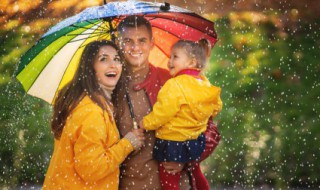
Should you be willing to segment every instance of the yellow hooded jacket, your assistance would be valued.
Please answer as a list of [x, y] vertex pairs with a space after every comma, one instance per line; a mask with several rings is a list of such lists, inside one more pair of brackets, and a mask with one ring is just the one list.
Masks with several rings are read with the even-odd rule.
[[205, 131], [210, 116], [215, 117], [222, 108], [222, 103], [220, 96], [221, 89], [211, 84], [206, 77], [196, 78], [192, 76], [184, 74], [173, 78], [167, 81], [159, 92], [157, 99], [157, 101], [153, 107], [153, 111], [143, 118], [143, 123], [145, 130], [156, 130], [156, 137], [163, 140], [182, 141], [197, 139], [200, 134]]
[[131, 143], [125, 138], [120, 139], [119, 134], [112, 116], [98, 106], [86, 95], [72, 112], [68, 118], [62, 133], [60, 140], [55, 139], [53, 155], [46, 175], [43, 187], [44, 190], [49, 189], [55, 190], [60, 189], [75, 189], [79, 190], [84, 189], [110, 189], [114, 190], [118, 189], [119, 183], [119, 166], [124, 160], [129, 153], [133, 151]]

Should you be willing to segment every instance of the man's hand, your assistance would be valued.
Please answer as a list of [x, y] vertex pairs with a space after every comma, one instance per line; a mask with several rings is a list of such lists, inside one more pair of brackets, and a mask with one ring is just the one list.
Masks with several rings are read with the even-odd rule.
[[168, 173], [175, 174], [182, 171], [185, 165], [186, 164], [175, 162], [162, 162], [161, 164], [163, 165], [165, 169]]

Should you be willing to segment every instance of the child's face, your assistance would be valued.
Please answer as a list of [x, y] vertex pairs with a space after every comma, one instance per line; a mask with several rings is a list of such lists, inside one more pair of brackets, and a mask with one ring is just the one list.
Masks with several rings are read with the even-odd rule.
[[182, 70], [190, 68], [194, 68], [196, 67], [196, 63], [195, 59], [191, 57], [184, 48], [179, 48], [173, 48], [171, 54], [168, 64], [168, 68], [171, 76], [174, 76]]

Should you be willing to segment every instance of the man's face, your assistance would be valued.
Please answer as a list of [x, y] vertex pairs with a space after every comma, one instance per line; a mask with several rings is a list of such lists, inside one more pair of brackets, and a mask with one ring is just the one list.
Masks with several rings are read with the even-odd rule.
[[120, 31], [119, 36], [120, 47], [123, 52], [123, 54], [128, 64], [128, 65], [132, 67], [132, 69], [137, 70], [142, 67], [148, 64], [148, 60], [149, 54], [154, 44], [153, 40], [150, 35], [148, 31], [146, 26], [138, 26], [140, 27], [132, 28], [130, 27], [124, 28], [124, 31]]

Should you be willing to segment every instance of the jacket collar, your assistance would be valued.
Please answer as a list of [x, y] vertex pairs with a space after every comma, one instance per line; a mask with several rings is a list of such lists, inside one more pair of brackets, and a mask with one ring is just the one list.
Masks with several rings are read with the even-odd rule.
[[174, 77], [181, 76], [179, 75], [184, 75], [184, 74], [192, 76], [196, 78], [201, 78], [200, 75], [201, 70], [199, 69], [193, 68], [189, 68], [191, 69], [186, 69], [182, 70], [175, 75]]

